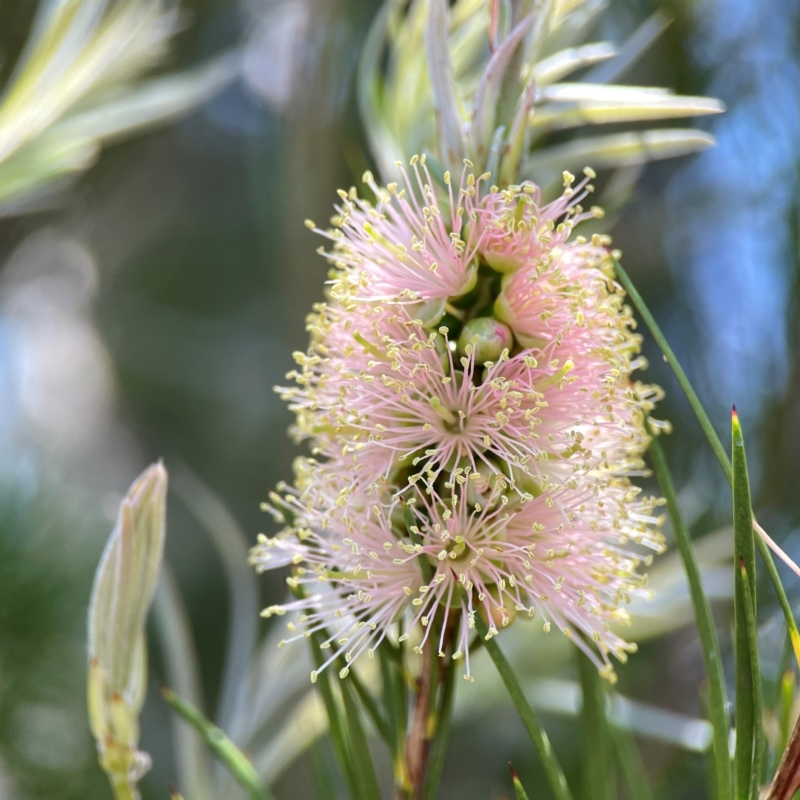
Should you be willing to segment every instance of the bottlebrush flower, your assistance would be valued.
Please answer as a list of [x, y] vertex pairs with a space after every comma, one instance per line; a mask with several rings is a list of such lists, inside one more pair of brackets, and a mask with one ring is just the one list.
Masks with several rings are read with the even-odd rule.
[[359, 197], [354, 189], [339, 192], [343, 203], [337, 206], [333, 232], [321, 231], [309, 220], [306, 225], [334, 242], [333, 251], [328, 255], [341, 272], [336, 294], [366, 300], [420, 304], [433, 301], [432, 307], [441, 309], [446, 298], [459, 296], [474, 288], [477, 274], [476, 252], [478, 243], [474, 227], [464, 224], [469, 221], [472, 202], [480, 185], [480, 180], [465, 172], [461, 187], [454, 192], [449, 175], [445, 176], [449, 191], [446, 203], [440, 203], [424, 158], [413, 158], [411, 162], [413, 178], [402, 167], [403, 187], [391, 183], [387, 188], [378, 187], [369, 171], [363, 178], [376, 197], [377, 205]]
[[[297, 518], [282, 537], [261, 540], [251, 557], [259, 569], [294, 564], [293, 587], [326, 587], [277, 610], [308, 608], [294, 633], [328, 630], [329, 661], [374, 649], [396, 622], [407, 636], [421, 623], [423, 648], [436, 628], [436, 649], [465, 655], [475, 612], [485, 615], [492, 634], [511, 622], [518, 611], [538, 616], [572, 636], [610, 676], [609, 653], [623, 659], [630, 647], [609, 626], [625, 620], [624, 603], [644, 585], [637, 569], [644, 558], [631, 544], [661, 550], [653, 499], [641, 499], [630, 478], [643, 472], [642, 456], [648, 442], [644, 419], [660, 396], [658, 388], [632, 383], [631, 372], [644, 365], [623, 296], [606, 262], [606, 238], [572, 238], [572, 227], [590, 215], [579, 204], [593, 187], [566, 174], [563, 197], [546, 205], [534, 184], [485, 191], [485, 181], [465, 172], [460, 191], [441, 200], [421, 162], [414, 161], [415, 187], [380, 189], [368, 174], [365, 178], [380, 201], [375, 209], [348, 192], [337, 213], [330, 301], [319, 305], [309, 320], [310, 350], [294, 354], [300, 368], [287, 375], [298, 385], [280, 390], [297, 416], [295, 435], [311, 444], [311, 457], [298, 461], [296, 486], [281, 503]], [[444, 225], [439, 208], [450, 207], [450, 228]]]
[[[395, 498], [389, 507], [373, 504], [372, 514], [364, 514], [368, 500], [362, 496], [356, 514], [332, 515], [302, 507], [291, 495], [286, 502], [298, 513], [292, 529], [278, 538], [261, 537], [250, 558], [260, 571], [295, 563], [296, 575], [288, 580], [293, 587], [304, 587], [307, 597], [265, 610], [264, 617], [300, 611], [299, 622], [289, 624], [291, 635], [282, 644], [319, 632], [323, 649], [331, 651], [320, 669], [343, 657], [342, 678], [351, 662], [366, 650], [373, 652], [397, 623], [401, 640], [408, 638], [419, 623], [424, 631], [416, 652], [429, 645], [442, 657], [449, 637], [453, 642], [453, 658], [465, 657], [466, 678], [470, 680], [469, 647], [476, 612], [484, 615], [492, 636], [522, 613], [540, 619], [546, 632], [554, 626], [574, 640], [609, 678], [614, 676], [609, 654], [623, 661], [635, 648], [610, 628], [628, 622], [624, 606], [632, 595], [642, 595], [647, 581], [636, 569], [651, 559], [630, 547], [630, 543], [661, 551], [661, 538], [653, 530], [655, 501], [641, 498], [626, 480], [608, 476], [549, 489], [534, 497], [513, 480], [465, 468], [456, 469], [446, 502], [416, 490], [403, 502]], [[410, 528], [398, 508], [405, 501], [414, 511]], [[423, 580], [422, 559], [429, 563], [430, 579]]]

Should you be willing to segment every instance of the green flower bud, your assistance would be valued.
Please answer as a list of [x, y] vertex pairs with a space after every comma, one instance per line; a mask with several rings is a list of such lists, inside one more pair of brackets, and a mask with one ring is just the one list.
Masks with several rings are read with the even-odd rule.
[[483, 364], [488, 361], [496, 361], [505, 349], [510, 349], [513, 344], [513, 337], [511, 331], [506, 325], [491, 317], [480, 317], [470, 321], [464, 326], [458, 341], [458, 350], [463, 356], [474, 352], [476, 363]]
[[420, 320], [424, 327], [435, 327], [443, 317], [445, 313], [446, 298], [427, 300], [426, 301], [410, 306], [409, 310], [411, 318]]
[[506, 296], [505, 291], [509, 282], [507, 275], [503, 280], [501, 292], [496, 299], [493, 308], [493, 313], [496, 318], [505, 324], [512, 330], [517, 341], [523, 348], [539, 349], [543, 348], [548, 342], [540, 338], [528, 335], [518, 330], [516, 315]]

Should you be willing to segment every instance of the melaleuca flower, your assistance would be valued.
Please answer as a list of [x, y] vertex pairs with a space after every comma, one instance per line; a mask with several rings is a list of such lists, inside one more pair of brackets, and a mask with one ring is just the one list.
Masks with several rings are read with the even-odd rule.
[[601, 215], [601, 211], [596, 206], [586, 213], [579, 204], [593, 191], [589, 181], [595, 176], [593, 170], [587, 169], [584, 179], [573, 188], [574, 175], [564, 172], [565, 189], [562, 195], [550, 203], [542, 203], [541, 189], [530, 181], [501, 191], [495, 190], [485, 197], [477, 215], [481, 257], [494, 269], [503, 273], [513, 272], [524, 264], [529, 268], [546, 268], [553, 249], [568, 241], [574, 227], [582, 221]]
[[477, 274], [476, 254], [478, 239], [474, 227], [468, 225], [472, 200], [479, 188], [480, 180], [465, 172], [461, 187], [454, 192], [449, 175], [445, 176], [449, 191], [445, 203], [440, 202], [423, 158], [412, 160], [413, 179], [404, 168], [401, 172], [405, 185], [390, 184], [387, 188], [378, 187], [370, 173], [365, 174], [364, 181], [373, 191], [377, 202], [375, 206], [358, 196], [355, 189], [340, 192], [342, 203], [336, 207], [333, 232], [319, 231], [310, 220], [306, 225], [334, 241], [334, 247], [329, 257], [341, 271], [333, 294], [357, 299], [417, 304], [430, 303], [432, 310], [440, 315], [446, 298], [459, 296], [474, 288]]
[[[391, 625], [400, 618], [423, 583], [422, 573], [415, 562], [418, 550], [403, 531], [402, 516], [397, 522], [397, 502], [386, 509], [373, 504], [372, 514], [363, 513], [367, 498], [361, 497], [362, 504], [352, 518], [348, 513], [333, 516], [302, 506], [291, 494], [278, 503], [296, 514], [292, 528], [282, 536], [270, 539], [262, 535], [251, 553], [251, 561], [260, 571], [290, 564], [296, 564], [295, 575], [289, 581], [293, 588], [303, 587], [307, 596], [286, 604], [265, 609], [261, 616], [281, 615], [293, 611], [301, 612], [298, 623], [290, 623], [290, 636], [281, 645], [316, 632], [322, 634], [321, 648], [331, 651], [319, 670], [323, 669], [340, 657], [348, 664], [366, 650], [373, 651], [386, 636]], [[316, 670], [312, 675], [312, 681], [316, 680]]]
[[[368, 499], [361, 495], [356, 514], [328, 515], [301, 506], [292, 495], [280, 502], [297, 512], [293, 528], [276, 538], [261, 537], [250, 558], [260, 571], [289, 564], [298, 565], [290, 585], [306, 589], [306, 597], [264, 610], [267, 617], [294, 611], [302, 614], [282, 644], [321, 632], [323, 648], [331, 651], [320, 669], [343, 657], [342, 677], [348, 673], [347, 665], [365, 651], [373, 652], [397, 623], [401, 640], [409, 638], [418, 624], [424, 632], [415, 652], [430, 645], [443, 657], [446, 637], [452, 635], [455, 660], [465, 656], [466, 679], [470, 679], [469, 648], [476, 612], [483, 615], [493, 636], [513, 622], [519, 612], [540, 619], [546, 632], [554, 626], [575, 641], [608, 677], [614, 677], [609, 653], [623, 661], [635, 648], [611, 628], [629, 620], [624, 605], [634, 595], [643, 595], [646, 580], [636, 569], [651, 559], [630, 548], [631, 542], [660, 552], [663, 543], [650, 527], [656, 524], [653, 499], [637, 499], [638, 492], [625, 480], [599, 470], [596, 479], [547, 488], [534, 497], [511, 478], [465, 467], [455, 470], [447, 501], [416, 491], [405, 501], [413, 510], [413, 523], [407, 528], [396, 501], [388, 508], [373, 504], [372, 514], [365, 514]], [[426, 559], [433, 574], [424, 582], [420, 560]], [[438, 613], [441, 618], [437, 627], [431, 622]], [[434, 642], [427, 642], [435, 626]]]
[[[521, 612], [540, 617], [573, 638], [611, 676], [610, 653], [622, 659], [631, 648], [610, 626], [625, 621], [624, 604], [645, 585], [637, 570], [644, 558], [635, 547], [662, 548], [652, 499], [641, 499], [630, 478], [644, 473], [643, 455], [649, 441], [644, 422], [661, 390], [632, 381], [632, 371], [644, 365], [630, 315], [607, 261], [607, 237], [572, 237], [575, 225], [598, 211], [585, 212], [580, 203], [591, 190], [589, 169], [578, 186], [567, 172], [561, 199], [543, 204], [538, 186], [525, 184], [500, 191], [465, 171], [459, 192], [440, 197], [423, 165], [414, 161], [416, 184], [384, 190], [365, 178], [380, 201], [375, 209], [348, 192], [336, 218], [330, 296], [309, 319], [310, 350], [294, 355], [301, 368], [288, 374], [298, 385], [280, 390], [297, 416], [295, 436], [310, 443], [311, 457], [298, 461], [295, 487], [277, 504], [291, 507], [295, 520], [286, 534], [262, 541], [252, 554], [259, 569], [294, 564], [293, 586], [307, 595], [282, 609], [307, 609], [294, 634], [327, 631], [328, 662], [374, 649], [396, 623], [404, 636], [421, 636], [418, 646], [465, 655], [475, 613], [483, 614], [493, 635]], [[444, 224], [439, 208], [451, 208], [449, 225]]]
[[[563, 388], [575, 379], [568, 377], [572, 362], [560, 363], [553, 344], [540, 361], [528, 353], [510, 357], [506, 347], [495, 361], [476, 362], [476, 342], [467, 341], [460, 356], [445, 328], [430, 331], [408, 318], [402, 306], [360, 316], [361, 310], [326, 315], [332, 334], [325, 342], [326, 357], [298, 355], [305, 368], [300, 380], [303, 388], [284, 390], [299, 416], [298, 432], [315, 440], [315, 452], [327, 459], [318, 472], [345, 480], [337, 504], [353, 493], [383, 491], [387, 485], [402, 486], [420, 481], [433, 491], [440, 476], [448, 477], [457, 466], [467, 464], [475, 471], [481, 463], [500, 473], [500, 465], [511, 464], [528, 473], [527, 461], [540, 450], [538, 426], [554, 427], [541, 420], [559, 393], [570, 394], [579, 405], [585, 401], [579, 387]], [[572, 442], [548, 442], [547, 446], [554, 454], [572, 446]], [[312, 492], [330, 488], [330, 480], [311, 481]]]

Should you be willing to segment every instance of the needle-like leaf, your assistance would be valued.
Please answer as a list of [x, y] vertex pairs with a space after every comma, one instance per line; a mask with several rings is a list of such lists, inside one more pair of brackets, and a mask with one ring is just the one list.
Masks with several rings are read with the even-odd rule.
[[509, 762], [509, 767], [515, 792], [515, 796], [516, 800], [529, 800], [528, 796], [516, 772], [511, 764]]
[[[638, 291], [619, 262], [613, 255], [609, 254], [617, 276], [649, 329], [681, 387], [717, 459], [728, 482], [732, 485], [733, 477], [731, 463], [723, 446], [702, 404], [655, 320]], [[800, 666], [800, 634], [790, 605], [762, 530], [753, 519], [754, 528], [759, 535], [756, 539], [756, 543], [781, 606], [787, 626], [797, 662]], [[779, 553], [784, 560], [788, 558], [777, 548]], [[777, 549], [770, 538], [770, 546]]]
[[488, 626], [479, 614], [475, 614], [475, 625], [496, 668], [538, 753], [553, 794], [556, 800], [574, 800], [568, 785], [564, 773], [552, 748], [549, 738], [530, 705], [526, 699], [518, 680], [511, 667], [494, 638], [489, 636]]
[[169, 705], [200, 734], [208, 746], [225, 766], [241, 786], [247, 790], [253, 800], [274, 800], [274, 796], [262, 784], [255, 769], [249, 760], [224, 733], [193, 706], [179, 697], [172, 689], [164, 688], [161, 695]]
[[736, 745], [734, 763], [734, 795], [737, 800], [749, 800], [751, 793], [751, 781], [753, 776], [755, 741], [755, 697], [757, 673], [754, 669], [751, 640], [755, 643], [755, 632], [750, 630], [755, 618], [755, 558], [749, 485], [743, 439], [737, 413], [734, 408], [732, 418], [733, 511], [735, 572], [735, 643], [736, 665], [735, 703]]
[[670, 471], [659, 440], [654, 437], [650, 445], [649, 452], [655, 475], [666, 501], [675, 537], [685, 570], [699, 635], [708, 683], [709, 710], [714, 734], [714, 758], [718, 800], [729, 800], [731, 791], [730, 759], [728, 749], [729, 723], [725, 685], [719, 646], [709, 602], [703, 590], [700, 574], [694, 554], [689, 533], [683, 521]]

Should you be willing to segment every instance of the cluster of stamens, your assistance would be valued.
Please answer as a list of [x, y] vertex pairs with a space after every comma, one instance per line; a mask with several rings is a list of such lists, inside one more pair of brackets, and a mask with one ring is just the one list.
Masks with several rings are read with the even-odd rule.
[[259, 570], [292, 564], [290, 584], [298, 599], [266, 610], [265, 615], [292, 613], [289, 639], [317, 635], [327, 656], [322, 667], [338, 662], [342, 676], [363, 650], [372, 655], [382, 642], [411, 640], [416, 653], [432, 646], [439, 656], [464, 657], [469, 680], [469, 643], [479, 613], [492, 636], [521, 616], [540, 619], [543, 630], [561, 629], [612, 678], [611, 654], [622, 660], [633, 648], [618, 633], [630, 596], [644, 592], [645, 580], [637, 569], [662, 547], [653, 498], [642, 498], [630, 478], [643, 473], [642, 455], [648, 443], [645, 421], [661, 390], [631, 381], [631, 373], [644, 364], [629, 313], [607, 257], [607, 237], [573, 237], [574, 226], [601, 213], [580, 204], [592, 190], [590, 169], [579, 183], [566, 172], [563, 196], [547, 204], [534, 184], [487, 189], [488, 175], [474, 176], [467, 161], [457, 190], [446, 172], [437, 190], [423, 159], [414, 158], [401, 186], [378, 187], [369, 173], [363, 178], [377, 199], [374, 206], [352, 190], [341, 192], [331, 232], [306, 224], [332, 241], [328, 302], [318, 304], [309, 318], [310, 350], [295, 354], [294, 386], [279, 390], [296, 416], [294, 436], [310, 444], [310, 456], [297, 460], [294, 486], [274, 495], [267, 508], [288, 527], [276, 538], [261, 537], [251, 559]]

